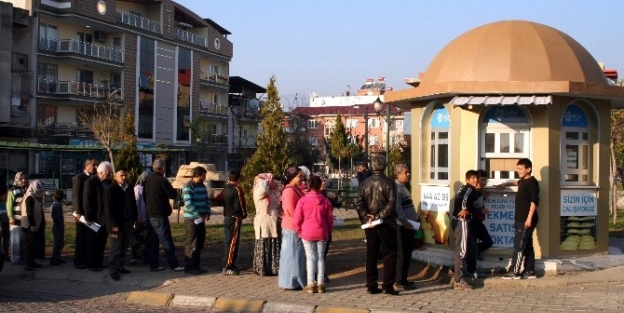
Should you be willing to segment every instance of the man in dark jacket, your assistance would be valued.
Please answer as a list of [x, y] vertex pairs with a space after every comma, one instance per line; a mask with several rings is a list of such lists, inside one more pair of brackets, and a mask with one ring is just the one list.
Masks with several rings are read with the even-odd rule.
[[95, 174], [97, 166], [95, 160], [91, 158], [87, 158], [85, 161], [84, 171], [78, 174], [72, 178], [72, 205], [74, 209], [74, 215], [76, 219], [76, 234], [75, 241], [74, 266], [79, 269], [85, 269], [87, 262], [87, 231], [89, 231], [88, 227], [79, 221], [81, 216], [85, 214], [83, 203], [83, 191], [84, 183], [91, 175]]
[[358, 167], [358, 171], [356, 175], [357, 180], [359, 185], [365, 180], [369, 177], [372, 176], [372, 172], [371, 171], [368, 167], [368, 163], [360, 163]]
[[[397, 188], [395, 182], [383, 174], [386, 167], [384, 156], [375, 156], [371, 159], [373, 175], [364, 181], [359, 187], [358, 194], [355, 200], [355, 205], [361, 220], [365, 221], [365, 230], [367, 249], [366, 271], [367, 281], [366, 286], [369, 294], [377, 294], [382, 292], [393, 295], [399, 294], [394, 288], [396, 272], [397, 250], [396, 219], [397, 217], [396, 210]], [[377, 253], [381, 249], [384, 265], [382, 289], [378, 288]]]
[[97, 168], [97, 175], [94, 175], [85, 181], [83, 189], [83, 201], [84, 215], [86, 222], [90, 225], [94, 223], [100, 224], [100, 229], [96, 232], [87, 229], [87, 265], [89, 270], [97, 272], [101, 271], [103, 266], [103, 258], [106, 242], [108, 236], [106, 228], [107, 218], [104, 205], [104, 190], [111, 183], [109, 177], [112, 172], [112, 165], [106, 161], [100, 163]]
[[109, 274], [113, 280], [120, 280], [120, 274], [126, 274], [130, 272], [124, 267], [125, 263], [125, 256], [132, 237], [133, 226], [138, 217], [138, 212], [133, 188], [126, 183], [126, 170], [120, 169], [115, 174], [114, 181], [105, 191], [105, 209], [108, 219], [107, 226], [107, 230], [111, 238], [111, 242], [109, 262]]
[[144, 188], [144, 198], [146, 203], [150, 226], [148, 230], [149, 254], [150, 267], [151, 271], [161, 271], [165, 269], [159, 265], [159, 241], [162, 245], [170, 268], [175, 271], [183, 271], [184, 267], [180, 266], [175, 254], [175, 246], [172, 239], [169, 218], [172, 212], [172, 208], [168, 200], [177, 198], [177, 193], [168, 180], [164, 177], [165, 171], [165, 162], [160, 159], [155, 159], [152, 165], [153, 172], [146, 180]]
[[239, 275], [239, 269], [235, 266], [238, 253], [241, 225], [243, 220], [247, 217], [246, 205], [243, 188], [239, 185], [240, 179], [240, 173], [236, 168], [229, 172], [228, 182], [219, 196], [223, 202], [225, 242], [224, 248], [223, 265], [222, 273], [226, 275]]

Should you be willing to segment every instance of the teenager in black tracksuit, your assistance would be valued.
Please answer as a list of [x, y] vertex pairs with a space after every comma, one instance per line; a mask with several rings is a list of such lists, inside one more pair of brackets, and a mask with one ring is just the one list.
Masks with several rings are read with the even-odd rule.
[[477, 172], [473, 170], [466, 171], [466, 184], [459, 189], [454, 201], [453, 222], [455, 243], [454, 270], [453, 287], [457, 289], [472, 289], [473, 287], [465, 281], [463, 277], [472, 270], [474, 273], [474, 269], [467, 268], [472, 259], [475, 258], [476, 249], [476, 242], [469, 226], [471, 215], [478, 212], [474, 205], [475, 201], [479, 198], [479, 194], [475, 189], [478, 183], [478, 176]]
[[502, 277], [506, 279], [536, 278], [535, 271], [535, 256], [533, 244], [533, 233], [538, 222], [537, 208], [539, 203], [539, 186], [537, 180], [532, 175], [532, 162], [525, 158], [518, 161], [516, 170], [520, 178], [518, 181], [503, 183], [501, 187], [512, 185], [518, 185], [515, 200], [515, 214], [514, 218], [515, 226], [515, 231], [514, 246], [511, 267], [511, 271]]
[[240, 233], [242, 222], [247, 216], [247, 212], [243, 188], [239, 185], [240, 177], [240, 171], [234, 169], [229, 172], [228, 182], [219, 196], [218, 200], [223, 200], [223, 205], [225, 240], [223, 263], [223, 274], [228, 275], [238, 275], [239, 269], [235, 266], [238, 253], [240, 238]]

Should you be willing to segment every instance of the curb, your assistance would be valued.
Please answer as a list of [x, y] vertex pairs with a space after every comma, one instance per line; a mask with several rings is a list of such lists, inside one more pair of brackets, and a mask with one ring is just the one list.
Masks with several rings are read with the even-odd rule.
[[328, 307], [318, 306], [316, 309], [315, 313], [368, 313], [371, 311], [367, 309], [342, 308], [338, 307]]
[[136, 291], [134, 292], [130, 292], [126, 300], [127, 303], [148, 305], [167, 306], [173, 297], [173, 294], [149, 292]]
[[225, 298], [218, 298], [211, 309], [224, 311], [245, 312], [253, 312], [260, 313], [263, 309], [264, 301], [254, 300], [239, 299]]

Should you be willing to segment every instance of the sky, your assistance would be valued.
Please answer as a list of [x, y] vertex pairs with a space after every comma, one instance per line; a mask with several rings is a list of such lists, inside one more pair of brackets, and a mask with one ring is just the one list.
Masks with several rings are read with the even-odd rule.
[[175, 0], [204, 18], [211, 19], [232, 33], [228, 38], [234, 44], [234, 55], [230, 64], [230, 76], [240, 76], [261, 86], [267, 85], [272, 74], [276, 76], [276, 84], [283, 103], [292, 106], [306, 105], [309, 94], [313, 92], [320, 96], [338, 96], [347, 91], [355, 92], [367, 78], [385, 77], [389, 88], [399, 89], [412, 88], [403, 83], [403, 78], [416, 77], [424, 71], [439, 51], [456, 37], [478, 26], [501, 20], [527, 20], [551, 26], [571, 36], [589, 51], [598, 62], [604, 62], [607, 68], [616, 68], [621, 78], [624, 74], [624, 1], [536, 0], [515, 1], [487, 0], [469, 1], [443, 0], [439, 1], [411, 0], [366, 1], [328, 0], [203, 0]]

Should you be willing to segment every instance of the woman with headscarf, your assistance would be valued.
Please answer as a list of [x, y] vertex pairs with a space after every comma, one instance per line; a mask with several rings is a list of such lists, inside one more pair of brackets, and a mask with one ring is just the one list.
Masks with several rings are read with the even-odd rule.
[[253, 270], [256, 274], [263, 275], [278, 275], [280, 250], [280, 232], [278, 222], [278, 218], [280, 214], [280, 192], [279, 183], [275, 181], [272, 173], [263, 173], [257, 175], [254, 180], [253, 189], [253, 199], [256, 212], [254, 219], [255, 240], [253, 266]]
[[148, 264], [148, 230], [147, 225], [148, 221], [147, 210], [144, 198], [143, 199], [144, 185], [145, 181], [152, 171], [143, 171], [138, 178], [134, 187], [134, 192], [138, 214], [138, 219], [135, 223], [132, 234], [131, 245], [131, 257], [129, 261], [130, 264], [135, 264], [137, 258], [142, 258], [144, 264]]
[[37, 243], [37, 233], [40, 229], [44, 218], [43, 203], [43, 183], [39, 180], [33, 180], [30, 184], [24, 196], [24, 199], [21, 204], [21, 212], [22, 216], [21, 221], [21, 225], [25, 233], [25, 261], [24, 270], [28, 271], [32, 271], [36, 268], [41, 267], [41, 265], [35, 262]]
[[301, 181], [301, 169], [295, 166], [290, 166], [284, 173], [283, 177], [284, 187], [281, 198], [282, 202], [282, 224], [282, 235], [278, 279], [278, 287], [289, 290], [300, 290], [307, 285], [305, 258], [305, 254], [302, 241], [296, 232], [294, 221], [294, 213], [297, 203], [303, 194], [298, 187]]

